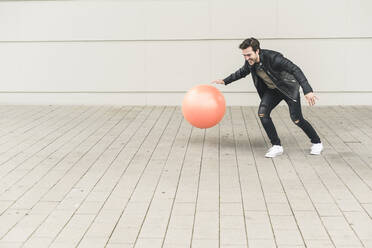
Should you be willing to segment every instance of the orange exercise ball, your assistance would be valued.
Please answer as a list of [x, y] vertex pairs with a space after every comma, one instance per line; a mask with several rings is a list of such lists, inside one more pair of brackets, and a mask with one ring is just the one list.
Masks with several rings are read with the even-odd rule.
[[183, 115], [188, 122], [192, 125], [199, 128], [209, 128], [214, 126], [221, 121], [224, 115], [225, 111], [225, 98], [217, 88], [213, 86], [209, 85], [198, 85], [189, 90], [184, 97], [182, 104], [182, 111]]

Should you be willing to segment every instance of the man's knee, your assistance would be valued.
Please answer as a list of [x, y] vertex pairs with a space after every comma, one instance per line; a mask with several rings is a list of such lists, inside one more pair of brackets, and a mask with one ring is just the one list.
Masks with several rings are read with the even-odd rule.
[[259, 111], [258, 115], [260, 119], [262, 124], [265, 124], [270, 122], [271, 120], [270, 115], [269, 115], [265, 113], [260, 113]]
[[258, 109], [258, 116], [261, 118], [265, 118], [267, 114], [265, 114], [269, 111], [267, 111], [268, 109], [266, 104], [261, 104]]
[[300, 126], [302, 125], [302, 120], [304, 119], [293, 116], [291, 116], [291, 118], [295, 125]]
[[266, 111], [267, 113], [266, 108], [260, 108], [258, 111], [258, 115], [261, 120], [267, 118], [268, 117], [266, 113]]

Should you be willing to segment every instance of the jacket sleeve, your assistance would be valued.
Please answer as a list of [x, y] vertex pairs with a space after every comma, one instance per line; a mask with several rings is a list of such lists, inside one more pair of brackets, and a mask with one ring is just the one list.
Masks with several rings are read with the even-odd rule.
[[244, 65], [235, 72], [231, 74], [223, 80], [225, 83], [225, 85], [229, 84], [244, 77], [245, 77], [250, 74], [250, 70], [246, 63]]
[[305, 95], [310, 92], [313, 92], [313, 90], [301, 69], [296, 65], [288, 59], [283, 56], [282, 54], [279, 54], [275, 56], [274, 63], [276, 68], [286, 71], [294, 76], [295, 78], [299, 83], [302, 88]]

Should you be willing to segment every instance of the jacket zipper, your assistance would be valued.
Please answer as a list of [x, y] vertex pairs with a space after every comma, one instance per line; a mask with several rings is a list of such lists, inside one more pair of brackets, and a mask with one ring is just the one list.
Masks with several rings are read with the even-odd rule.
[[295, 102], [297, 102], [297, 100], [296, 100], [291, 97], [286, 93], [283, 91], [278, 87], [277, 86], [274, 81], [276, 80], [273, 80], [274, 78], [269, 71], [268, 69], [266, 72], [271, 78], [274, 84], [279, 91], [280, 91], [289, 98]]

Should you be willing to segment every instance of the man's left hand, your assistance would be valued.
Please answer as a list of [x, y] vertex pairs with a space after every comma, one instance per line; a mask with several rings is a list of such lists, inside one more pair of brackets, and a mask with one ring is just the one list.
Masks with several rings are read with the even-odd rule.
[[316, 105], [315, 104], [315, 99], [319, 100], [318, 99], [314, 94], [315, 93], [311, 92], [307, 94], [306, 93], [305, 97], [310, 106]]

